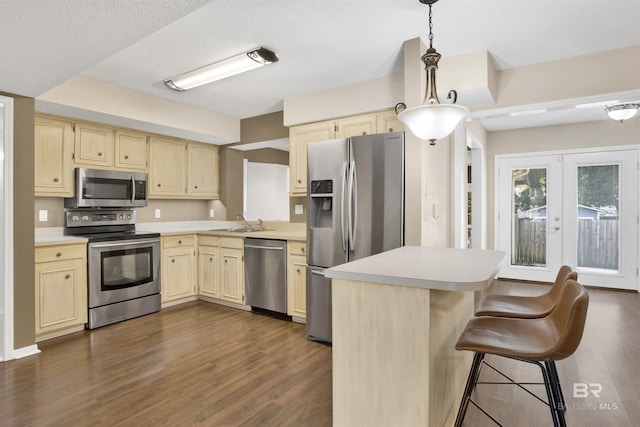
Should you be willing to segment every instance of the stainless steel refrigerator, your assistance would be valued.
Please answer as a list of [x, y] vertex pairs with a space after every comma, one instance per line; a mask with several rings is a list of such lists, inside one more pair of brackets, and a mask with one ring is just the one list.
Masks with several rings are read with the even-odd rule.
[[308, 147], [308, 205], [307, 238], [306, 324], [307, 338], [318, 341], [331, 342], [331, 279], [324, 278], [324, 269], [402, 246], [404, 241], [404, 132], [361, 136], [310, 143]]

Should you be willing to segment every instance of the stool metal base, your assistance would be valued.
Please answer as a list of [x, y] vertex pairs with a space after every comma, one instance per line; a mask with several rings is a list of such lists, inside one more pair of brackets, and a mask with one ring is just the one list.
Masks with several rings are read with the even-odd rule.
[[[516, 385], [524, 390], [548, 406], [550, 409], [553, 421], [554, 427], [566, 427], [564, 412], [566, 408], [554, 360], [550, 360], [541, 362], [514, 358], [511, 359], [537, 365], [541, 370], [544, 382], [542, 383], [519, 383], [513, 380], [489, 364], [484, 361], [485, 353], [475, 352], [473, 361], [455, 423], [455, 427], [460, 427], [464, 419], [469, 403], [471, 403], [498, 425], [501, 426], [499, 422], [475, 402], [471, 398], [471, 394], [477, 384], [484, 384], [478, 381], [482, 364], [486, 364], [508, 380], [510, 382], [502, 383], [491, 383], [494, 384], [509, 384]], [[548, 400], [548, 402], [546, 402], [521, 384], [544, 384]]]

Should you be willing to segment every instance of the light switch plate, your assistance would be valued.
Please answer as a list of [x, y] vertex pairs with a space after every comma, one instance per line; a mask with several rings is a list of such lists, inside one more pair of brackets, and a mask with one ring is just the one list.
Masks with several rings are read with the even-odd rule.
[[214, 218], [214, 209], [210, 209], [209, 212], [209, 216], [210, 218]]
[[294, 209], [294, 213], [297, 215], [299, 215], [303, 214], [303, 205], [295, 205]]
[[42, 222], [47, 222], [48, 220], [48, 210], [39, 210], [39, 221]]
[[159, 218], [161, 217], [161, 213], [160, 209], [155, 209], [155, 218]]

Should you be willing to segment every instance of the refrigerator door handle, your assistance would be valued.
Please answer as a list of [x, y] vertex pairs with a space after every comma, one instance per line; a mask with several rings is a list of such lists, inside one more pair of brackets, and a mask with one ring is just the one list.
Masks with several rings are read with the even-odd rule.
[[325, 275], [324, 271], [311, 269], [310, 271], [312, 275], [316, 275], [318, 276], [325, 277]]
[[354, 249], [354, 239], [355, 235], [354, 231], [355, 227], [354, 214], [354, 205], [353, 200], [354, 190], [355, 168], [355, 162], [351, 161], [349, 169], [348, 190], [348, 219], [347, 217], [348, 224], [348, 237], [349, 243], [348, 247], [350, 251]]
[[341, 239], [343, 252], [347, 253], [347, 235], [345, 232], [345, 193], [347, 169], [347, 161], [343, 162], [342, 171], [341, 199], [341, 212], [340, 216], [341, 234]]
[[357, 198], [358, 194], [357, 181], [357, 170], [355, 162], [352, 162], [351, 172], [352, 174], [352, 192], [351, 196], [352, 198], [351, 202], [353, 206], [353, 219], [351, 229], [351, 250], [355, 249], [356, 237], [356, 229], [358, 222], [358, 205]]

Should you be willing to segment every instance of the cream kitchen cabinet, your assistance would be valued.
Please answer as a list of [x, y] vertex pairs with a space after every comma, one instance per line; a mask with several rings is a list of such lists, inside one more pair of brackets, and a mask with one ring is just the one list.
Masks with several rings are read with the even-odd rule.
[[198, 236], [198, 295], [216, 299], [220, 299], [220, 238], [216, 236]]
[[75, 152], [74, 157], [76, 166], [82, 167], [86, 167], [110, 169], [114, 167], [114, 128], [81, 122], [75, 124]]
[[377, 119], [376, 133], [382, 133], [401, 132], [405, 130], [404, 124], [398, 120], [397, 115], [393, 109], [388, 111], [377, 114], [376, 121]]
[[335, 138], [335, 124], [332, 120], [305, 125], [290, 127], [290, 196], [304, 196], [307, 192], [307, 145], [312, 142], [326, 140]]
[[194, 143], [176, 139], [153, 136], [150, 139], [149, 195], [151, 198], [164, 199], [218, 199], [218, 193], [218, 147], [214, 145]]
[[224, 301], [240, 304], [244, 304], [244, 300], [245, 296], [244, 291], [244, 242], [242, 238], [231, 238], [221, 237], [220, 242], [220, 298]]
[[291, 127], [289, 131], [290, 139], [290, 197], [305, 196], [307, 192], [307, 147], [309, 143], [319, 141], [331, 139], [390, 132], [403, 130], [402, 123], [398, 121], [394, 110], [345, 118], [337, 120], [319, 122]]
[[377, 116], [374, 114], [371, 114], [338, 120], [335, 124], [335, 138], [346, 138], [355, 136], [375, 134], [377, 127]]
[[161, 288], [162, 303], [164, 303], [196, 295], [196, 264], [195, 241], [194, 235], [178, 235], [172, 236], [162, 237], [162, 265]]
[[58, 246], [36, 247], [35, 252], [35, 329], [36, 341], [50, 338], [78, 330], [84, 329], [88, 314], [87, 303], [87, 284], [86, 280], [87, 250], [86, 244], [71, 244]]
[[292, 316], [293, 321], [304, 322], [306, 315], [306, 244], [302, 242], [289, 242], [288, 247], [287, 272], [288, 277], [287, 281], [288, 285], [287, 291], [288, 295], [288, 315]]
[[219, 194], [218, 172], [219, 158], [218, 147], [210, 144], [188, 143], [188, 180], [187, 194], [188, 198], [219, 199]]
[[71, 122], [43, 116], [35, 115], [35, 178], [35, 196], [46, 196], [70, 197], [74, 195], [73, 176], [73, 128]]
[[123, 129], [116, 129], [115, 134], [115, 169], [132, 170], [147, 172], [148, 168], [149, 144], [147, 135], [142, 133]]
[[167, 198], [186, 197], [186, 191], [187, 151], [186, 153], [187, 142], [175, 139], [152, 136], [150, 139], [150, 157], [149, 180], [149, 196], [153, 198]]

